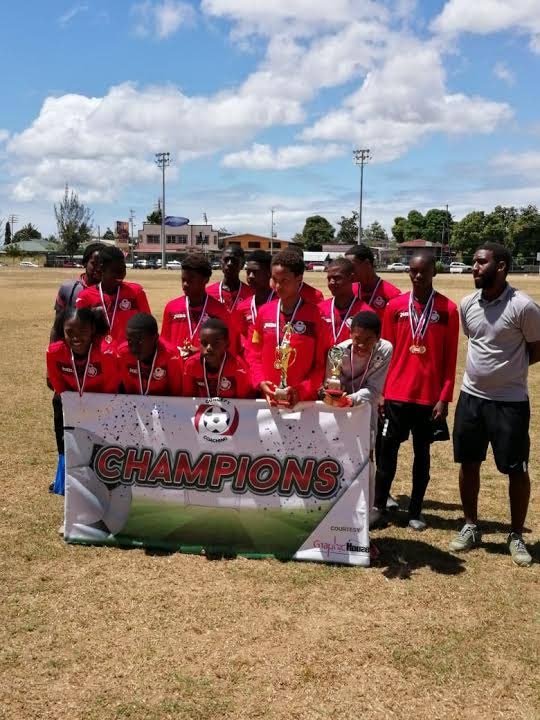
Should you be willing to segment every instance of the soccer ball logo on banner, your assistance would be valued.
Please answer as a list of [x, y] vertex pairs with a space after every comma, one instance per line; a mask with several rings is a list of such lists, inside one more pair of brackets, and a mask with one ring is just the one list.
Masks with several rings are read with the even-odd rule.
[[219, 436], [223, 438], [232, 436], [237, 431], [239, 420], [239, 414], [237, 408], [224, 400], [214, 400], [200, 405], [194, 417], [194, 426], [196, 431], [201, 435], [207, 435], [213, 437]]

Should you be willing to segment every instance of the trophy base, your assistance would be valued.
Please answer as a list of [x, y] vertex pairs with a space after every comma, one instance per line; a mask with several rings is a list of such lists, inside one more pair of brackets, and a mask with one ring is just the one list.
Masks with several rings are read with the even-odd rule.
[[289, 406], [289, 397], [287, 392], [285, 388], [277, 387], [274, 392], [274, 400], [276, 405], [285, 406]]
[[333, 389], [329, 388], [331, 389], [325, 389], [325, 394], [333, 398], [341, 398], [344, 394], [342, 390], [340, 389]]

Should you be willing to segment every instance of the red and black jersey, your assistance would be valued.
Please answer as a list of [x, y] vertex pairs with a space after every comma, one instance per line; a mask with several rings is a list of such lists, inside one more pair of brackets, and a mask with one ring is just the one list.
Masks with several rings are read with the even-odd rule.
[[191, 321], [191, 330], [194, 338], [190, 338], [190, 326], [186, 301], [186, 297], [182, 296], [169, 301], [164, 310], [161, 332], [161, 336], [165, 341], [181, 350], [186, 341], [191, 343], [194, 347], [199, 347], [199, 333], [200, 327], [208, 318], [218, 318], [226, 324], [229, 330], [229, 342], [232, 353], [236, 353], [239, 347], [237, 320], [234, 313], [229, 313], [225, 306], [213, 297], [207, 296], [207, 300], [200, 306], [189, 305], [189, 309]]
[[131, 353], [127, 342], [122, 344], [118, 350], [120, 380], [126, 394], [143, 394], [159, 396], [180, 396], [182, 392], [183, 368], [183, 361], [177, 348], [170, 345], [160, 338], [157, 342], [155, 359], [149, 363], [139, 362], [135, 356]]
[[320, 304], [324, 300], [324, 296], [322, 292], [314, 287], [304, 282], [300, 286], [299, 293], [300, 297], [307, 303], [315, 305]]
[[379, 277], [375, 287], [368, 290], [364, 290], [359, 283], [353, 283], [353, 292], [367, 304], [376, 312], [382, 322], [386, 306], [390, 300], [402, 294], [402, 291], [391, 283]]
[[184, 386], [183, 395], [189, 397], [214, 397], [243, 399], [255, 396], [251, 385], [248, 367], [243, 359], [228, 352], [221, 373], [207, 369], [205, 381], [203, 359], [200, 352], [190, 357], [185, 363], [184, 370]]
[[231, 291], [224, 288], [221, 282], [216, 282], [206, 288], [207, 294], [225, 305], [228, 311], [232, 312], [237, 309], [239, 303], [253, 295], [253, 290], [246, 284], [241, 282], [238, 291]]
[[[413, 340], [409, 316], [409, 303], [410, 293], [408, 292], [390, 300], [386, 308], [381, 336], [392, 343], [394, 349], [384, 389], [384, 399], [432, 406], [440, 401], [449, 402], [453, 399], [459, 331], [458, 307], [449, 299], [437, 292], [435, 296], [429, 324], [423, 340], [419, 341], [426, 349], [423, 354], [410, 352]], [[420, 316], [425, 307], [415, 300], [414, 305], [416, 312]]]
[[[299, 306], [292, 322], [293, 328], [291, 339], [291, 346], [295, 353], [288, 370], [288, 385], [298, 390], [300, 400], [314, 400], [322, 384], [325, 368], [325, 329], [318, 308], [314, 305], [302, 302]], [[253, 387], [257, 389], [262, 381], [268, 381], [280, 385], [280, 371], [274, 367], [276, 356], [276, 348], [282, 339], [285, 325], [291, 321], [291, 317], [279, 312], [281, 301], [275, 300], [260, 307], [254, 326], [249, 356]], [[280, 335], [279, 342], [277, 335], [278, 311]]]
[[73, 357], [70, 349], [64, 340], [55, 341], [49, 345], [46, 358], [47, 364], [47, 376], [55, 392], [59, 394], [65, 391], [71, 391], [78, 392], [80, 387], [83, 392], [100, 393], [117, 393], [119, 385], [119, 375], [115, 344], [107, 342], [97, 337], [91, 349], [90, 355], [83, 358]]
[[[123, 281], [118, 286], [118, 296], [116, 293], [111, 295], [103, 291], [103, 299], [109, 323], [109, 333], [118, 345], [126, 341], [126, 327], [130, 318], [136, 314], [142, 312], [150, 314], [150, 309], [144, 289], [139, 284]], [[77, 297], [76, 304], [77, 308], [88, 307], [103, 307], [99, 285], [86, 287]]]
[[[353, 317], [358, 313], [362, 311], [373, 311], [371, 307], [356, 296], [351, 308], [347, 307], [341, 309], [334, 306], [333, 312], [334, 320], [332, 324], [332, 307], [334, 298], [330, 297], [318, 305], [324, 323], [327, 334], [327, 348], [350, 339], [350, 329]], [[334, 337], [334, 329], [337, 336], [338, 337]]]

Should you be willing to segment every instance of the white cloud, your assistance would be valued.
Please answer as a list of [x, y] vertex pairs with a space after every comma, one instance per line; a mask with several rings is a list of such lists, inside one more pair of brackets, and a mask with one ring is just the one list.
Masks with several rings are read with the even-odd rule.
[[8, 142], [6, 141], [10, 138], [10, 134], [8, 130], [0, 128], [0, 143]]
[[135, 33], [141, 36], [154, 36], [160, 39], [164, 39], [174, 34], [183, 25], [191, 23], [195, 17], [195, 13], [191, 5], [177, 0], [164, 0], [160, 2], [154, 2], [150, 0], [145, 1], [135, 4], [130, 11], [135, 18]]
[[225, 167], [258, 170], [268, 169], [281, 170], [305, 166], [313, 163], [322, 162], [343, 155], [346, 149], [339, 145], [324, 145], [320, 146], [310, 145], [299, 145], [287, 146], [276, 149], [272, 149], [270, 145], [258, 144], [253, 144], [250, 149], [229, 154], [224, 157], [222, 163]]
[[473, 0], [448, 0], [439, 16], [432, 22], [432, 28], [437, 32], [451, 34], [465, 32], [481, 34], [487, 34], [509, 30], [513, 30], [531, 35], [530, 44], [532, 51], [540, 52], [540, 3], [536, 0]]
[[74, 6], [58, 17], [58, 23], [63, 27], [69, 24], [77, 15], [88, 11], [89, 8], [87, 4], [79, 4]]
[[492, 168], [500, 174], [507, 176], [518, 176], [530, 180], [536, 181], [540, 174], [540, 151], [533, 150], [527, 152], [514, 154], [510, 153], [502, 153], [495, 157], [490, 164]]
[[514, 74], [508, 67], [505, 63], [499, 61], [495, 65], [493, 69], [494, 76], [509, 85], [513, 85], [515, 81], [515, 77]]
[[386, 60], [376, 69], [368, 73], [359, 90], [347, 98], [341, 108], [330, 112], [301, 133], [301, 138], [307, 141], [320, 140], [330, 142], [351, 141], [370, 148], [375, 162], [389, 161], [397, 158], [427, 133], [443, 132], [450, 134], [492, 132], [498, 124], [510, 118], [513, 113], [508, 105], [458, 93], [448, 93], [445, 84], [445, 74], [440, 55], [434, 46], [401, 38], [399, 47], [389, 47]]

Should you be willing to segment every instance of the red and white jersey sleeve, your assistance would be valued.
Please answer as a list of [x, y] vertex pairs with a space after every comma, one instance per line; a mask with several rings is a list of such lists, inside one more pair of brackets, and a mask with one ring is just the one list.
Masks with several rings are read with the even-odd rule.
[[[118, 296], [103, 293], [103, 299], [108, 320], [112, 324], [109, 333], [118, 345], [126, 341], [126, 327], [129, 320], [134, 315], [142, 312], [147, 313], [151, 312], [145, 292], [141, 285], [124, 281], [119, 285]], [[99, 286], [90, 286], [81, 291], [76, 300], [77, 307], [103, 307]]]
[[[327, 348], [350, 339], [350, 330], [353, 317], [360, 312], [367, 311], [373, 312], [372, 308], [357, 297], [356, 297], [347, 317], [347, 307], [343, 310], [334, 307], [333, 312], [333, 324], [332, 321], [332, 312], [333, 298], [328, 298], [318, 305], [325, 328], [325, 332], [327, 336], [326, 344]], [[334, 337], [334, 329], [337, 336], [338, 337]]]
[[[75, 373], [78, 368], [79, 382], [82, 386], [84, 381], [83, 392], [100, 393], [114, 393], [118, 391], [120, 378], [115, 344], [99, 340], [94, 343], [91, 350], [88, 366], [86, 367], [87, 358], [77, 361], [74, 368], [71, 351], [63, 339], [50, 344], [47, 351], [47, 376], [55, 392], [59, 394], [65, 391], [71, 391], [78, 392], [79, 387]], [[86, 368], [86, 378], [83, 377]]]
[[170, 345], [160, 338], [157, 345], [157, 353], [153, 365], [146, 365], [141, 363], [140, 368], [136, 357], [130, 351], [127, 342], [121, 345], [118, 351], [120, 379], [125, 393], [130, 394], [146, 394], [156, 396], [182, 396], [183, 366], [183, 361], [177, 348]]
[[[325, 330], [319, 310], [315, 305], [302, 302], [294, 318], [291, 345], [294, 351], [294, 356], [288, 368], [288, 384], [298, 390], [300, 400], [315, 400], [323, 381], [325, 366]], [[277, 343], [277, 313], [280, 306], [279, 301], [275, 300], [262, 306], [259, 310], [252, 336], [250, 359], [250, 367], [253, 386], [257, 389], [262, 381], [269, 381], [278, 386], [280, 380], [280, 371], [274, 367]], [[289, 320], [280, 312], [279, 320], [281, 335], [285, 325]]]
[[215, 397], [243, 399], [253, 397], [254, 392], [251, 384], [249, 370], [243, 359], [228, 352], [221, 375], [217, 372], [207, 371], [206, 381], [201, 353], [192, 356], [185, 362], [184, 371], [184, 386], [183, 395], [189, 397]]
[[[454, 388], [459, 332], [459, 323], [457, 306], [443, 295], [436, 292], [428, 329], [421, 343], [427, 350], [422, 354], [409, 352], [413, 341], [409, 315], [409, 301], [410, 293], [405, 293], [391, 300], [386, 308], [381, 336], [391, 343], [394, 349], [384, 389], [384, 397], [389, 400], [414, 403], [433, 406], [440, 401], [451, 402]], [[424, 307], [415, 302], [415, 309], [420, 316]]]

